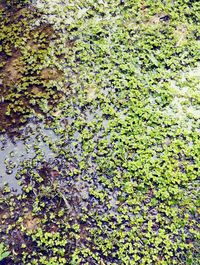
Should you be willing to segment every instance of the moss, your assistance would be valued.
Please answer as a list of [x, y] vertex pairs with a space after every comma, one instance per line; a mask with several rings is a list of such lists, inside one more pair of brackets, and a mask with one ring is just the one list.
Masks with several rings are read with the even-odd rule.
[[[19, 7], [11, 9], [18, 23], [14, 24], [12, 15], [3, 16], [0, 38], [2, 65], [0, 79], [2, 102], [1, 106], [2, 130], [15, 126], [21, 136], [27, 149], [33, 156], [21, 158], [16, 176], [20, 179], [22, 194], [12, 193], [9, 185], [5, 185], [1, 190], [0, 209], [1, 222], [0, 235], [11, 252], [11, 264], [177, 264], [198, 264], [199, 234], [198, 220], [199, 208], [198, 181], [199, 157], [199, 67], [198, 12], [200, 7], [198, 1], [144, 1], [77, 1], [73, 3], [64, 3], [45, 0], [34, 7]], [[6, 160], [7, 169], [12, 169], [13, 164], [9, 162], [13, 157]], [[38, 118], [31, 128], [31, 121], [36, 115]], [[23, 128], [17, 125], [28, 123]]]
[[[29, 117], [40, 112], [45, 116], [48, 111], [54, 106], [54, 109], [61, 100], [64, 100], [64, 82], [63, 84], [64, 77], [62, 69], [58, 68], [59, 60], [56, 55], [52, 54], [53, 50], [52, 44], [58, 37], [51, 26], [42, 22], [40, 26], [34, 26], [35, 22], [41, 19], [41, 13], [32, 7], [24, 7], [19, 4], [17, 8], [16, 5], [11, 14], [7, 9], [6, 14], [6, 19], [2, 18], [1, 29], [1, 34], [0, 38], [1, 42], [1, 54], [3, 61], [1, 68], [1, 96], [3, 101], [6, 102], [5, 107], [8, 109], [5, 111], [6, 116], [2, 118], [5, 122], [1, 129], [11, 129], [14, 125], [26, 122]], [[43, 92], [36, 95], [36, 89], [32, 89], [36, 86], [43, 90]], [[59, 79], [60, 83], [54, 82], [51, 81]], [[63, 90], [62, 97], [59, 93], [59, 90]], [[15, 114], [17, 111], [17, 123], [16, 121]], [[57, 65], [53, 66], [55, 61], [57, 61]], [[47, 100], [47, 103], [41, 103]], [[53, 96], [53, 100], [49, 99]]]

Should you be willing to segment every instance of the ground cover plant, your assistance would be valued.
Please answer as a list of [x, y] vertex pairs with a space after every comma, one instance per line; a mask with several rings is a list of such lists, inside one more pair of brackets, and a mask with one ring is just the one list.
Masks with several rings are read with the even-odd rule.
[[67, 1], [36, 0], [31, 3], [27, 1], [1, 1], [0, 8], [0, 149], [1, 160], [0, 165], [0, 264], [72, 264], [105, 265], [109, 264], [158, 265], [199, 265], [199, 225], [200, 107], [200, 2], [196, 0], [152, 1], [85, 0]]

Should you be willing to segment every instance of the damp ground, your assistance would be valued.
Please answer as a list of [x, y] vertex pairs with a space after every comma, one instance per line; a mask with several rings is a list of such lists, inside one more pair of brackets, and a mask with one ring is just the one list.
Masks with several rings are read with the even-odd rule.
[[106, 265], [110, 264], [157, 265], [186, 264], [195, 265], [199, 264], [199, 179], [200, 110], [199, 83], [200, 35], [198, 25], [200, 8], [199, 1], [158, 2], [146, 1], [64, 1], [36, 0], [31, 3], [10, 1], [0, 1], [0, 225], [0, 264], [53, 264], [71, 264]]

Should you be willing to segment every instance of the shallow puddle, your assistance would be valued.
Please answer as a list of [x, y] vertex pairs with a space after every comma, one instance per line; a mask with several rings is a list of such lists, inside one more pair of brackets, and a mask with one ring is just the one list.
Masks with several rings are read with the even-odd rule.
[[20, 169], [23, 162], [33, 159], [39, 151], [41, 154], [41, 159], [48, 162], [51, 159], [55, 159], [56, 154], [50, 148], [48, 143], [54, 143], [59, 140], [60, 137], [54, 133], [54, 131], [50, 129], [46, 129], [44, 124], [40, 122], [30, 122], [24, 126], [24, 128], [19, 129], [21, 135], [9, 137], [8, 135], [0, 135], [0, 177], [1, 175], [0, 183], [0, 187], [2, 187], [7, 183], [10, 188], [15, 192], [20, 193], [22, 188], [16, 178], [17, 173]]

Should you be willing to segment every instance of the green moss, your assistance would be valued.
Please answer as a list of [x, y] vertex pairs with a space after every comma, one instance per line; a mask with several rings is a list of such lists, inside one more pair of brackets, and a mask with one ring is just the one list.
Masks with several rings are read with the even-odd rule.
[[[200, 8], [199, 1], [117, 1], [78, 1], [72, 4], [68, 3], [51, 5], [52, 1], [45, 0], [43, 4], [36, 7], [13, 9], [16, 20], [11, 16], [3, 17], [0, 34], [1, 56], [3, 60], [0, 78], [3, 82], [1, 111], [2, 130], [23, 123], [36, 116], [45, 121], [47, 132], [39, 133], [35, 140], [26, 146], [34, 152], [34, 157], [21, 162], [17, 177], [21, 180], [22, 194], [13, 196], [8, 185], [3, 188], [0, 203], [0, 215], [3, 225], [0, 229], [0, 235], [11, 251], [10, 262], [28, 264], [163, 264], [198, 264], [199, 236], [198, 216], [199, 212], [198, 178], [199, 162], [199, 45], [198, 13]], [[44, 152], [46, 148], [52, 155], [52, 159], [47, 159]], [[33, 136], [35, 128], [25, 138], [28, 142]], [[49, 137], [53, 130], [58, 137]]]

